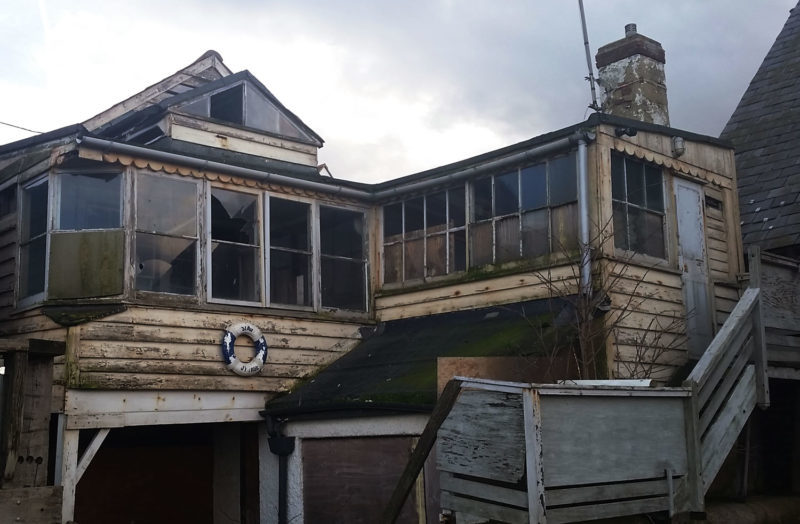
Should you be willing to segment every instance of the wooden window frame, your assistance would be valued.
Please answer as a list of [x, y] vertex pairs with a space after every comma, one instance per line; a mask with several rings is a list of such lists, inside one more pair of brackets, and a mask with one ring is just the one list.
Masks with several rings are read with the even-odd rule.
[[[656, 264], [672, 264], [673, 257], [670, 246], [670, 230], [667, 219], [670, 214], [670, 208], [669, 203], [672, 199], [667, 195], [672, 193], [672, 186], [665, 168], [654, 163], [612, 150], [609, 164], [610, 168], [616, 155], [623, 160], [624, 178], [626, 196], [624, 201], [613, 197], [613, 180], [610, 185], [611, 191], [609, 196], [611, 204], [612, 230], [611, 240], [614, 247], [614, 252], [621, 256]], [[629, 223], [628, 207], [633, 207], [647, 213], [658, 213], [661, 217], [664, 257], [660, 256], [616, 246], [616, 233], [613, 229], [614, 203], [618, 203], [625, 206], [626, 212], [625, 221]], [[645, 198], [645, 205], [642, 206], [628, 202], [627, 189], [627, 165], [624, 161], [629, 158], [646, 166], [651, 166], [657, 168], [661, 177], [662, 199], [663, 211], [653, 210], [646, 207], [646, 194]], [[629, 247], [630, 243], [629, 231], [626, 232]], [[613, 178], [613, 167], [608, 176]]]
[[[469, 265], [468, 239], [469, 209], [468, 187], [465, 183], [459, 186], [453, 186], [398, 201], [388, 203], [381, 206], [381, 226], [385, 223], [384, 209], [388, 206], [397, 204], [401, 205], [401, 231], [397, 240], [387, 241], [384, 232], [384, 228], [380, 227], [381, 237], [381, 257], [382, 261], [381, 284], [385, 286], [399, 286], [439, 280], [454, 274], [465, 272]], [[427, 276], [428, 262], [428, 239], [437, 236], [445, 236], [445, 271], [442, 275]], [[416, 238], [408, 238], [405, 228], [406, 202], [420, 197], [423, 198], [423, 225], [421, 237]], [[429, 232], [427, 213], [427, 201], [428, 195], [445, 192], [445, 223], [443, 229], [433, 232]], [[423, 277], [406, 279], [406, 243], [412, 240], [422, 240], [423, 250]], [[386, 281], [385, 259], [386, 246], [400, 245], [400, 280], [390, 282]], [[465, 251], [464, 270], [451, 270], [451, 262], [453, 257], [450, 245], [450, 235], [460, 231], [464, 231], [465, 241]], [[464, 224], [460, 226], [451, 226], [450, 214], [451, 190], [464, 189]]]
[[[17, 216], [18, 236], [19, 241], [16, 251], [16, 267], [15, 304], [17, 309], [22, 309], [43, 302], [46, 298], [48, 290], [48, 270], [50, 254], [50, 226], [53, 214], [51, 204], [54, 198], [54, 189], [50, 173], [44, 175], [19, 185], [17, 192], [18, 200]], [[21, 233], [24, 208], [23, 195], [25, 191], [42, 184], [47, 184], [46, 221], [44, 234], [39, 236], [45, 236], [45, 261], [43, 290], [38, 293], [24, 297], [20, 296], [21, 267], [22, 253], [23, 246], [31, 243], [32, 239], [23, 242]]]
[[[264, 292], [267, 288], [265, 281], [266, 270], [265, 265], [265, 245], [266, 213], [262, 191], [241, 187], [234, 187], [207, 182], [205, 204], [205, 227], [202, 235], [205, 239], [202, 256], [205, 260], [201, 277], [206, 283], [207, 295], [207, 303], [214, 304], [242, 305], [247, 306], [264, 306], [267, 299]], [[260, 284], [260, 301], [245, 301], [217, 298], [213, 296], [212, 278], [213, 274], [211, 245], [215, 241], [212, 237], [212, 219], [211, 212], [212, 192], [216, 189], [252, 195], [256, 197], [258, 207], [259, 249], [258, 258], [259, 262], [258, 273]], [[236, 243], [224, 242], [230, 245], [245, 245]]]
[[[202, 181], [187, 177], [170, 175], [152, 171], [136, 170], [131, 191], [131, 202], [130, 245], [132, 275], [130, 280], [132, 288], [132, 292], [135, 297], [168, 297], [172, 300], [191, 304], [208, 302], [204, 284], [205, 267], [204, 253], [209, 249], [206, 245], [206, 235], [202, 234], [206, 230], [205, 213], [201, 212], [201, 207], [200, 203], [210, 199], [206, 197], [206, 185]], [[137, 233], [152, 234], [160, 236], [187, 240], [191, 239], [196, 242], [195, 263], [195, 292], [191, 294], [184, 294], [138, 289], [136, 285]], [[194, 184], [197, 189], [196, 200], [198, 204], [194, 207], [196, 220], [196, 232], [194, 237], [167, 235], [145, 231], [139, 231], [138, 226], [138, 201], [139, 181], [142, 176], [156, 177], [162, 179], [176, 180]]]
[[[331, 312], [342, 311], [357, 313], [370, 313], [370, 295], [369, 236], [368, 230], [369, 226], [368, 214], [366, 210], [359, 207], [327, 202], [315, 201], [314, 206], [314, 223], [316, 228], [315, 235], [313, 270], [318, 283], [315, 287], [315, 310]], [[351, 309], [323, 306], [322, 301], [322, 260], [323, 256], [321, 246], [321, 227], [319, 223], [320, 207], [325, 207], [359, 213], [362, 218], [362, 230], [361, 234], [362, 250], [362, 257], [360, 261], [363, 272], [364, 298], [364, 309]], [[356, 259], [332, 255], [325, 255], [326, 258], [355, 261]]]
[[[553, 218], [553, 210], [572, 205], [578, 206], [577, 154], [575, 150], [570, 150], [565, 153], [561, 153], [510, 168], [498, 171], [486, 176], [477, 177], [469, 181], [469, 214], [468, 226], [473, 227], [478, 224], [491, 223], [492, 245], [491, 261], [484, 264], [477, 264], [473, 262], [476, 251], [473, 245], [471, 234], [467, 235], [468, 249], [468, 267], [473, 268], [482, 266], [512, 263], [526, 258], [523, 225], [523, 219], [526, 214], [536, 211], [547, 210], [547, 228], [546, 253], [531, 258], [562, 252], [566, 248], [554, 245]], [[575, 190], [574, 199], [554, 205], [551, 202], [551, 162], [562, 157], [572, 157], [576, 163], [575, 176]], [[522, 174], [525, 169], [541, 164], [545, 164], [546, 197], [544, 206], [534, 208], [523, 208], [523, 191]], [[497, 222], [516, 216], [518, 222], [519, 242], [517, 259], [498, 261], [497, 254]], [[516, 212], [499, 215], [495, 213], [496, 199], [496, 178], [511, 173], [516, 173], [517, 185], [517, 208]], [[491, 179], [491, 217], [479, 220], [475, 220], [475, 181], [487, 179]]]

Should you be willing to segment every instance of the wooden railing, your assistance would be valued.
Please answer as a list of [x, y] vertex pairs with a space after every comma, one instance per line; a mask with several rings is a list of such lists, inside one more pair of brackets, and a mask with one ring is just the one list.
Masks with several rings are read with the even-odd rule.
[[761, 315], [760, 288], [750, 287], [745, 292], [723, 326], [683, 385], [692, 390], [691, 422], [693, 426], [695, 452], [698, 460], [696, 466], [697, 492], [700, 497], [706, 493], [745, 424], [755, 405], [765, 408], [769, 406], [769, 397], [764, 329]]

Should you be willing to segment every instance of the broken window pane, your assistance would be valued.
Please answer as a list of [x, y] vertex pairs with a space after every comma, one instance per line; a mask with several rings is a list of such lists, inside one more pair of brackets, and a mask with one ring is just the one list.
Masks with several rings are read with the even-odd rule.
[[320, 206], [320, 225], [321, 251], [323, 255], [331, 255], [363, 260], [363, 225], [364, 217], [363, 213], [349, 210]]
[[322, 257], [322, 306], [329, 307], [362, 311], [366, 309], [365, 297], [365, 268], [363, 262]]
[[446, 192], [440, 192], [425, 196], [426, 204], [426, 226], [430, 234], [431, 229], [440, 230], [443, 229], [434, 227], [446, 224]]
[[492, 221], [473, 224], [470, 228], [470, 238], [471, 266], [478, 266], [492, 263], [493, 259], [493, 234]]
[[646, 201], [646, 207], [651, 210], [663, 212], [664, 208], [663, 195], [663, 186], [661, 170], [659, 167], [647, 165], [645, 169]]
[[424, 200], [422, 196], [405, 201], [405, 217], [404, 221], [405, 227], [405, 233], [407, 237], [410, 234], [416, 233], [420, 234], [424, 228]]
[[449, 219], [451, 227], [459, 227], [465, 225], [465, 191], [463, 186], [448, 190], [449, 208]]
[[549, 161], [550, 206], [556, 206], [577, 200], [577, 182], [576, 155], [572, 153], [568, 155], [555, 158]]
[[240, 125], [244, 123], [243, 116], [243, 85], [241, 84], [210, 96], [210, 117], [220, 120]]
[[310, 251], [309, 228], [310, 204], [302, 202], [276, 198], [270, 198], [269, 202], [270, 228], [270, 247], [279, 247], [304, 251]]
[[403, 244], [398, 242], [399, 243], [389, 244], [384, 246], [384, 282], [389, 283], [400, 282], [402, 279], [402, 262]]
[[519, 208], [519, 192], [517, 171], [495, 176], [495, 199], [494, 216], [502, 216], [517, 212]]
[[535, 257], [543, 255], [549, 252], [549, 209], [541, 209], [535, 211], [527, 212], [522, 215], [522, 233], [523, 255], [526, 257]]
[[450, 240], [449, 270], [452, 272], [457, 271], [462, 271], [466, 270], [466, 233], [463, 229], [449, 234]]
[[140, 174], [137, 179], [137, 230], [177, 236], [185, 236], [194, 237], [197, 233], [197, 183], [158, 176]]
[[211, 290], [214, 298], [243, 301], [257, 302], [261, 299], [260, 291], [261, 285], [258, 276], [260, 272], [259, 255], [260, 250], [256, 247], [252, 247], [216, 242], [212, 242], [212, 254], [211, 258], [212, 272]]
[[418, 279], [423, 277], [424, 273], [424, 263], [423, 259], [424, 255], [424, 239], [421, 238], [413, 240], [406, 240], [404, 249], [405, 255], [404, 261], [405, 271], [404, 279], [408, 280], [411, 279]]
[[393, 204], [387, 205], [383, 207], [383, 226], [384, 242], [389, 242], [399, 240], [398, 235], [402, 235], [402, 207], [404, 205], [400, 202]]
[[270, 302], [282, 304], [308, 306], [312, 306], [311, 263], [311, 255], [274, 249], [271, 251], [270, 266]]
[[256, 195], [212, 188], [211, 197], [211, 230], [212, 244], [211, 271], [212, 275], [211, 294], [215, 298], [244, 301], [258, 302], [261, 298], [259, 223], [258, 199]]
[[474, 207], [474, 218], [476, 221], [483, 220], [493, 217], [492, 208], [492, 178], [484, 178], [473, 181]]
[[258, 199], [256, 195], [225, 190], [217, 188], [212, 188], [211, 205], [211, 233], [212, 239], [251, 245], [259, 245], [260, 228], [258, 218]]
[[425, 269], [426, 277], [433, 277], [446, 274], [446, 242], [447, 236], [444, 234], [439, 234], [427, 238], [426, 256], [427, 260]]
[[136, 287], [141, 290], [180, 294], [195, 294], [196, 259], [196, 241], [188, 239], [149, 234], [138, 232], [136, 236]]
[[542, 163], [524, 168], [521, 172], [522, 206], [522, 210], [533, 209], [537, 209], [547, 205], [546, 168], [546, 163]]
[[519, 216], [515, 216], [507, 217], [496, 222], [496, 262], [499, 263], [518, 259], [520, 256], [520, 229]]
[[664, 258], [663, 216], [657, 213], [651, 213], [644, 210], [629, 206], [628, 210], [630, 238], [630, 249], [635, 252], [657, 257]]

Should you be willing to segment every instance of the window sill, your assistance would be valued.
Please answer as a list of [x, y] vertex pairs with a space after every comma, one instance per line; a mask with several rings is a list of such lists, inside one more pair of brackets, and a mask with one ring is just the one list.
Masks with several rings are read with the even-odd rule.
[[683, 272], [672, 264], [669, 260], [621, 249], [615, 248], [615, 252], [613, 256], [605, 256], [606, 259], [621, 263], [625, 263], [637, 266], [645, 266], [652, 269], [678, 275], [682, 275]]

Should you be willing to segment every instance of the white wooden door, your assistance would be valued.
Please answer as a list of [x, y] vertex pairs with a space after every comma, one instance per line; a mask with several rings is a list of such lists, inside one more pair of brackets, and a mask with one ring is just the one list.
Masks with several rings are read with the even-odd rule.
[[682, 272], [683, 289], [687, 318], [687, 330], [689, 353], [691, 358], [700, 358], [713, 337], [711, 304], [710, 300], [703, 209], [703, 193], [700, 185], [681, 179], [676, 178], [674, 183], [676, 200], [679, 266]]

